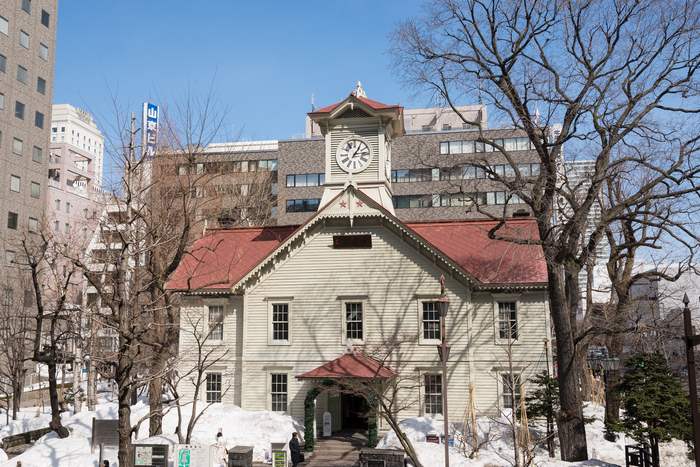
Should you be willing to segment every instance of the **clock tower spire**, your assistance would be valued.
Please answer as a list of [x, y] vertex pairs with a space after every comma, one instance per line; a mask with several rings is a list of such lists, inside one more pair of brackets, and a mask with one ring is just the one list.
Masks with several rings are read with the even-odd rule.
[[313, 111], [308, 114], [311, 120], [318, 124], [325, 139], [325, 189], [319, 208], [320, 210], [350, 184], [366, 194], [390, 212], [394, 213], [391, 188], [391, 148], [394, 138], [404, 134], [403, 111], [402, 106], [384, 104], [368, 98], [359, 80], [354, 90], [342, 101]]

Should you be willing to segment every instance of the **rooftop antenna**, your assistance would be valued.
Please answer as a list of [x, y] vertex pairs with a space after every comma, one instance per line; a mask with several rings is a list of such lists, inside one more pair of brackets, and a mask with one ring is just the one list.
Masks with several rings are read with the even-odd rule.
[[311, 110], [312, 112], [315, 111], [315, 96], [313, 92], [311, 95]]

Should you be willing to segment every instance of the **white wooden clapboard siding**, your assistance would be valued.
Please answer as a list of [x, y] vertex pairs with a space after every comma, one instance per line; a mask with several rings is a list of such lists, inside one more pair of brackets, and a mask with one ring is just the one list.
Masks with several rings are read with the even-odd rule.
[[[410, 375], [419, 383], [424, 373], [438, 370], [438, 358], [434, 343], [422, 343], [420, 339], [421, 300], [437, 297], [440, 291], [439, 278], [444, 272], [434, 262], [389, 230], [380, 226], [354, 228], [352, 233], [371, 233], [372, 249], [332, 249], [333, 234], [350, 232], [349, 228], [320, 227], [271, 271], [245, 291], [245, 296], [231, 299], [226, 307], [223, 344], [229, 348], [226, 366], [240, 377], [234, 377], [234, 401], [249, 410], [270, 409], [270, 373], [288, 373], [288, 413], [303, 418], [305, 396], [311, 384], [294, 377], [343, 354], [347, 347], [343, 335], [343, 299], [363, 301], [364, 350], [369, 355], [381, 353], [381, 346], [395, 336], [404, 343], [392, 354], [388, 364], [405, 376]], [[499, 407], [498, 371], [508, 362], [508, 347], [497, 339], [495, 299], [491, 293], [471, 291], [468, 286], [446, 274], [446, 286], [450, 307], [447, 323], [449, 343], [451, 347], [449, 383], [450, 416], [457, 421], [463, 417], [468, 402], [469, 384], [475, 384], [477, 410], [493, 412]], [[530, 374], [545, 368], [544, 343], [548, 335], [545, 291], [531, 291], [517, 294], [519, 339], [511, 348], [514, 366]], [[288, 345], [270, 345], [270, 305], [276, 302], [289, 302], [290, 324], [290, 341]], [[401, 416], [422, 415], [422, 386], [405, 392], [408, 407]], [[183, 301], [183, 312], [207, 314], [205, 304], [216, 300], [203, 296]], [[187, 350], [188, 340], [181, 335], [181, 353]]]

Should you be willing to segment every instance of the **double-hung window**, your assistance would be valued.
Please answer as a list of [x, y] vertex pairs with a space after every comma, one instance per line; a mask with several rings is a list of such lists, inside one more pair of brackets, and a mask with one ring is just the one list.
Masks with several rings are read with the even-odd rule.
[[363, 302], [345, 302], [346, 339], [351, 340], [363, 340]]
[[224, 307], [220, 305], [208, 306], [208, 318], [209, 334], [209, 338], [213, 340], [223, 340], [223, 331]]
[[272, 341], [276, 343], [289, 343], [289, 303], [272, 303]]
[[513, 340], [518, 340], [517, 307], [516, 302], [509, 301], [507, 302], [497, 302], [498, 310], [498, 330], [500, 339]]
[[429, 415], [442, 414], [442, 376], [439, 374], [424, 374], [424, 412]]
[[424, 301], [422, 304], [422, 313], [421, 317], [422, 321], [422, 336], [423, 340], [441, 340], [440, 329], [440, 319], [438, 303], [437, 301]]
[[501, 375], [501, 381], [502, 407], [506, 409], [514, 409], [513, 403], [515, 403], [515, 407], [518, 407], [520, 403], [521, 393], [521, 379], [519, 374], [503, 373]]
[[277, 412], [287, 412], [288, 386], [288, 375], [285, 373], [271, 373], [271, 410]]
[[222, 373], [207, 373], [206, 380], [206, 403], [220, 403], [222, 399]]

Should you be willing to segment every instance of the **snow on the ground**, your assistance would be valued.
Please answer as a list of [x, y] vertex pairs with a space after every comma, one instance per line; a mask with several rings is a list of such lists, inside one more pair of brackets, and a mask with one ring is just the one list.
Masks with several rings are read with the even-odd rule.
[[[208, 408], [196, 424], [193, 434], [193, 442], [208, 445], [214, 444], [217, 432], [221, 427], [227, 447], [241, 445], [254, 447], [254, 460], [263, 460], [269, 456], [270, 442], [286, 442], [294, 431], [303, 432], [303, 427], [294, 421], [292, 417], [268, 411], [248, 411], [232, 405], [216, 404]], [[73, 415], [66, 413], [62, 416], [63, 424], [71, 430], [71, 436], [65, 439], [58, 438], [54, 433], [50, 433], [40, 439], [27, 451], [5, 463], [0, 459], [0, 467], [14, 467], [17, 461], [21, 461], [23, 467], [95, 467], [98, 454], [90, 453], [90, 439], [93, 416], [99, 419], [117, 419], [117, 404], [108, 398], [97, 405], [96, 411], [84, 411]], [[172, 434], [177, 424], [177, 415], [174, 410], [167, 413], [163, 422], [164, 436], [148, 438], [148, 420], [141, 424], [138, 437], [139, 441], [155, 444], [175, 444], [178, 438]], [[15, 421], [0, 429], [0, 438], [12, 434], [47, 426], [50, 416], [45, 413], [33, 419], [31, 410], [22, 411], [23, 419]], [[132, 409], [132, 425], [148, 413], [148, 404], [140, 400]], [[117, 451], [110, 449], [104, 457], [109, 460], [111, 465], [117, 465]], [[189, 415], [189, 406], [183, 409], [183, 431], [185, 431]]]
[[[217, 432], [221, 427], [227, 448], [239, 445], [254, 446], [254, 460], [269, 458], [270, 442], [287, 442], [293, 430], [303, 433], [303, 428], [292, 417], [268, 411], [248, 411], [232, 405], [216, 404], [207, 409], [198, 422], [193, 434], [193, 442], [212, 446]], [[90, 454], [90, 442], [92, 418], [117, 419], [117, 407], [110, 394], [103, 394], [95, 412], [85, 411], [73, 415], [63, 414], [63, 423], [72, 430], [70, 438], [60, 439], [53, 433], [46, 435], [24, 453], [8, 462], [0, 450], [0, 467], [14, 467], [19, 460], [24, 467], [95, 467], [98, 454]], [[620, 436], [617, 442], [607, 442], [603, 436], [603, 407], [588, 405], [583, 409], [586, 416], [596, 420], [586, 427], [590, 461], [567, 463], [557, 459], [549, 459], [544, 448], [536, 451], [535, 465], [543, 467], [568, 466], [599, 466], [624, 465], [624, 444], [636, 444], [631, 438]], [[494, 420], [485, 417], [479, 419], [480, 440], [484, 439], [488, 432], [490, 440], [474, 459], [470, 459], [453, 446], [450, 451], [450, 466], [457, 467], [507, 466], [512, 464], [513, 450], [509, 429], [504, 419]], [[401, 424], [405, 432], [412, 441], [420, 459], [425, 467], [438, 467], [443, 465], [444, 446], [440, 444], [426, 443], [426, 434], [442, 434], [442, 421], [426, 417], [405, 419]], [[50, 415], [38, 413], [36, 409], [22, 410], [18, 420], [0, 428], [0, 439], [5, 436], [47, 426]], [[164, 418], [164, 436], [148, 438], [148, 420], [141, 423], [138, 439], [142, 442], [174, 445], [178, 440], [173, 434], [177, 421], [176, 411], [171, 411]], [[686, 455], [687, 449], [683, 442], [676, 441], [661, 446], [661, 465], [692, 466]], [[132, 409], [132, 424], [148, 413], [147, 401], [140, 400]], [[379, 448], [401, 448], [394, 432], [389, 432], [380, 441]], [[116, 465], [117, 450], [108, 450], [106, 457], [112, 465]], [[187, 419], [189, 412], [187, 407], [182, 413]], [[188, 420], [183, 420], [184, 431]]]
[[[633, 439], [621, 435], [616, 442], [610, 442], [604, 439], [603, 419], [604, 415], [604, 408], [600, 406], [588, 405], [584, 408], [584, 416], [596, 419], [586, 426], [587, 440], [590, 460], [582, 462], [564, 462], [557, 458], [549, 459], [545, 448], [537, 450], [534, 464], [541, 467], [570, 466], [600, 466], [625, 465], [624, 450], [625, 444], [637, 444]], [[497, 420], [482, 417], [478, 421], [481, 443], [487, 436], [491, 439], [471, 460], [456, 447], [450, 447], [450, 466], [455, 467], [480, 467], [513, 465], [513, 444], [507, 419], [503, 417]], [[443, 422], [429, 417], [417, 417], [404, 420], [400, 423], [404, 432], [412, 442], [418, 456], [425, 467], [438, 467], [444, 465], [444, 444], [426, 443], [426, 435], [431, 434], [443, 435]], [[665, 465], [681, 467], [686, 466], [690, 467], [695, 464], [687, 458], [687, 446], [681, 441], [676, 440], [671, 443], [663, 444], [660, 449], [661, 465]], [[379, 441], [378, 448], [402, 448], [394, 432], [390, 431]]]

